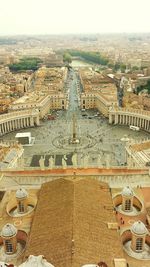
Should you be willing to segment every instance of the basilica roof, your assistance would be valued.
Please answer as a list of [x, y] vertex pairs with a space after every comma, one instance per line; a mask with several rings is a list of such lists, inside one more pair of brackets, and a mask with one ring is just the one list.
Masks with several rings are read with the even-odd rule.
[[109, 187], [106, 183], [99, 182], [93, 179], [83, 179], [76, 178], [74, 179], [60, 179], [43, 184], [41, 188], [36, 210], [32, 225], [30, 236], [27, 248], [25, 253], [25, 257], [32, 255], [44, 255], [48, 262], [58, 267], [77, 267], [89, 264], [96, 264], [101, 261], [105, 262], [110, 267], [114, 266], [113, 259], [119, 257], [123, 258], [122, 246], [116, 229], [109, 229], [107, 223], [116, 223]]

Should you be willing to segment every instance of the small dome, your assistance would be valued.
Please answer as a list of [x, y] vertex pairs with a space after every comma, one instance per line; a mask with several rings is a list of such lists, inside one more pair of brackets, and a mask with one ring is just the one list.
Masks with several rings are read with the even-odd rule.
[[21, 188], [17, 190], [16, 193], [16, 198], [23, 199], [21, 198], [26, 198], [28, 195], [28, 193], [25, 189]]
[[124, 187], [121, 194], [123, 195], [121, 196], [132, 197], [133, 196], [133, 192], [131, 188], [129, 186], [125, 186], [127, 187]]
[[3, 227], [1, 232], [1, 236], [5, 237], [9, 237], [13, 236], [17, 234], [17, 230], [14, 225], [7, 223], [9, 224], [7, 224]]
[[138, 235], [142, 235], [147, 233], [147, 229], [144, 224], [143, 222], [139, 221], [136, 222], [132, 225], [131, 230], [132, 232]]

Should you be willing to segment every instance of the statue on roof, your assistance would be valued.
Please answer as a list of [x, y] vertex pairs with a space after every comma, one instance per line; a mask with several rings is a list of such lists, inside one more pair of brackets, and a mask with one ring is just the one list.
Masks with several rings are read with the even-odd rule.
[[47, 262], [47, 261], [44, 257], [43, 255], [36, 256], [30, 255], [26, 261], [20, 265], [18, 266], [21, 267], [36, 267], [34, 266], [39, 267], [54, 267], [51, 263]]
[[44, 170], [45, 168], [44, 162], [45, 160], [44, 156], [41, 156], [40, 160], [39, 161], [39, 165], [41, 170]]
[[53, 169], [55, 164], [54, 159], [52, 156], [50, 156], [49, 161], [49, 168], [52, 169]]
[[62, 158], [62, 168], [65, 169], [66, 169], [67, 165], [67, 158], [65, 154]]
[[72, 156], [72, 163], [74, 168], [77, 168], [77, 153], [74, 153]]

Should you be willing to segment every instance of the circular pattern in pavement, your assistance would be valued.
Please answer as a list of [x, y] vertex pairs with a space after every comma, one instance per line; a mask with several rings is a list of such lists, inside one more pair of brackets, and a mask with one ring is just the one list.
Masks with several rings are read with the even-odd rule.
[[90, 148], [94, 146], [96, 144], [96, 140], [89, 135], [87, 136], [83, 136], [79, 138], [79, 143], [74, 144], [71, 142], [71, 138], [67, 136], [64, 136], [60, 135], [56, 137], [52, 140], [52, 144], [57, 148], [61, 149], [76, 150], [86, 148]]

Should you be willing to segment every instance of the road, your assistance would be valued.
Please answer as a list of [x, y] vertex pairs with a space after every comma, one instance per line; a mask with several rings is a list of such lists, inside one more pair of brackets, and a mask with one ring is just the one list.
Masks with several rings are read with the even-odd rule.
[[71, 69], [70, 71], [69, 69], [68, 80], [68, 86], [69, 98], [69, 102], [68, 109], [66, 113], [66, 117], [67, 121], [73, 120], [72, 119], [73, 115], [75, 112], [77, 119], [81, 118], [81, 112], [79, 108], [79, 104], [78, 99], [79, 98], [77, 90], [77, 80], [78, 82], [77, 76], [73, 69]]

